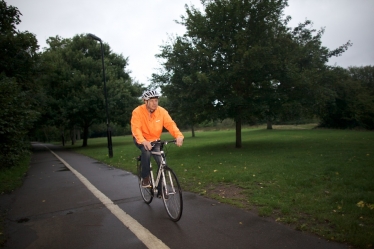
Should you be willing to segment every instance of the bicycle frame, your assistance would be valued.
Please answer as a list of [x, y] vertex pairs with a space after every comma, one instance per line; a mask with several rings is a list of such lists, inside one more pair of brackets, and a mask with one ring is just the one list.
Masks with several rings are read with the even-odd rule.
[[163, 150], [159, 151], [161, 152], [150, 152], [154, 155], [159, 155], [161, 158], [161, 160], [157, 176], [156, 180], [154, 180], [154, 177], [152, 169], [152, 163], [150, 163], [150, 171], [152, 186], [154, 193], [154, 194], [158, 195], [158, 191], [157, 187], [161, 179], [161, 175], [163, 178], [162, 178], [163, 180], [165, 176], [164, 173], [164, 168], [166, 165], [166, 160], [165, 155]]
[[[142, 171], [140, 162], [141, 160], [139, 156], [137, 166], [138, 178], [138, 182], [140, 190], [142, 197], [146, 204], [150, 204], [155, 196], [162, 198], [167, 213], [172, 220], [176, 222], [180, 219], [182, 214], [183, 208], [183, 202], [182, 191], [177, 177], [174, 172], [166, 163], [166, 154], [163, 149], [163, 146], [170, 142], [175, 142], [175, 140], [171, 141], [156, 141], [152, 143], [152, 147], [156, 143], [161, 143], [160, 151], [150, 152], [154, 156], [160, 156], [160, 163], [156, 179], [154, 179], [154, 173], [152, 170], [152, 162], [150, 162], [150, 175], [151, 187], [143, 187], [142, 184], [141, 171]], [[158, 185], [161, 185], [159, 190]]]
[[[154, 180], [154, 175], [152, 169], [152, 164], [150, 161], [150, 172], [153, 192], [157, 195], [158, 194], [158, 190], [157, 187], [160, 182], [161, 178], [163, 181], [164, 185], [166, 185], [165, 175], [164, 168], [167, 167], [166, 162], [166, 157], [164, 152], [162, 148], [160, 151], [161, 152], [150, 152], [154, 155], [160, 156], [161, 160], [157, 176], [156, 180]], [[174, 194], [175, 190], [174, 186], [172, 183], [172, 188]], [[171, 178], [170, 174], [168, 177]], [[162, 175], [162, 179], [161, 177]]]

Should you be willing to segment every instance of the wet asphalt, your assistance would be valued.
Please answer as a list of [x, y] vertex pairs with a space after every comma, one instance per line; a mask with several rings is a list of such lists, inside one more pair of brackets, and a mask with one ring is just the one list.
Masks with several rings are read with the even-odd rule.
[[22, 187], [11, 194], [0, 196], [1, 208], [7, 210], [6, 221], [6, 234], [8, 238], [4, 248], [143, 248], [147, 248], [146, 244], [141, 240], [127, 227], [78, 179], [76, 175], [48, 150], [46, 146], [82, 175], [117, 206], [133, 218], [168, 247], [181, 249], [186, 248], [203, 248], [226, 249], [230, 248], [263, 249], [279, 248], [310, 249], [337, 249], [350, 248], [346, 245], [332, 242], [304, 232], [294, 230], [287, 226], [246, 211], [188, 192], [183, 192], [184, 208], [181, 220], [175, 223], [168, 218], [161, 199], [155, 198], [150, 205], [145, 204], [140, 195], [136, 176], [126, 171], [114, 168], [82, 155], [67, 150], [59, 146], [33, 143], [34, 152], [30, 163], [30, 167]]

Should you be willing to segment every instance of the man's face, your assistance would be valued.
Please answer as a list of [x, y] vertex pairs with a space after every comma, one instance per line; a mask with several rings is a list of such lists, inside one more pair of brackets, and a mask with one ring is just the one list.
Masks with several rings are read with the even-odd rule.
[[151, 112], [153, 112], [157, 109], [158, 105], [158, 98], [152, 98], [147, 101], [146, 102], [147, 109]]

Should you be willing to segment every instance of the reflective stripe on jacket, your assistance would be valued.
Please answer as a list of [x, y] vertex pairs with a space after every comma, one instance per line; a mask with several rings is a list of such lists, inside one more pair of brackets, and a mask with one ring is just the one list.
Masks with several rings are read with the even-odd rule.
[[174, 138], [180, 137], [184, 137], [178, 128], [176, 124], [165, 109], [159, 106], [157, 108], [151, 115], [147, 109], [145, 104], [144, 104], [134, 109], [132, 113], [131, 124], [131, 128], [132, 134], [135, 138], [138, 144], [140, 144], [146, 140], [151, 142], [160, 139], [163, 128], [164, 126]]

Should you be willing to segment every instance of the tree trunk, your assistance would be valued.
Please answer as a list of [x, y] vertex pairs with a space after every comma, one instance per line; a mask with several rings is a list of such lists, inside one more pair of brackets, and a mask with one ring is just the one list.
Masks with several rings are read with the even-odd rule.
[[49, 142], [48, 131], [47, 133], [46, 128], [44, 125], [43, 129], [44, 135], [44, 142]]
[[62, 142], [62, 146], [66, 145], [65, 144], [64, 130], [61, 130], [61, 136]]
[[192, 138], [193, 137], [195, 137], [195, 134], [194, 125], [191, 125]]
[[81, 139], [80, 134], [81, 134], [80, 131], [81, 131], [79, 127], [79, 129], [77, 128], [76, 130], [77, 140], [80, 140]]
[[76, 129], [75, 124], [71, 130], [71, 139], [72, 145], [74, 145], [76, 141]]
[[269, 120], [267, 122], [267, 129], [271, 130], [272, 128], [272, 122], [273, 121]]
[[242, 121], [240, 117], [238, 119], [237, 117], [235, 121], [236, 123], [236, 148], [240, 148], [242, 147], [241, 132], [241, 121]]
[[84, 129], [83, 136], [83, 142], [82, 147], [87, 147], [88, 134], [88, 130], [89, 126], [85, 124], [83, 128]]

